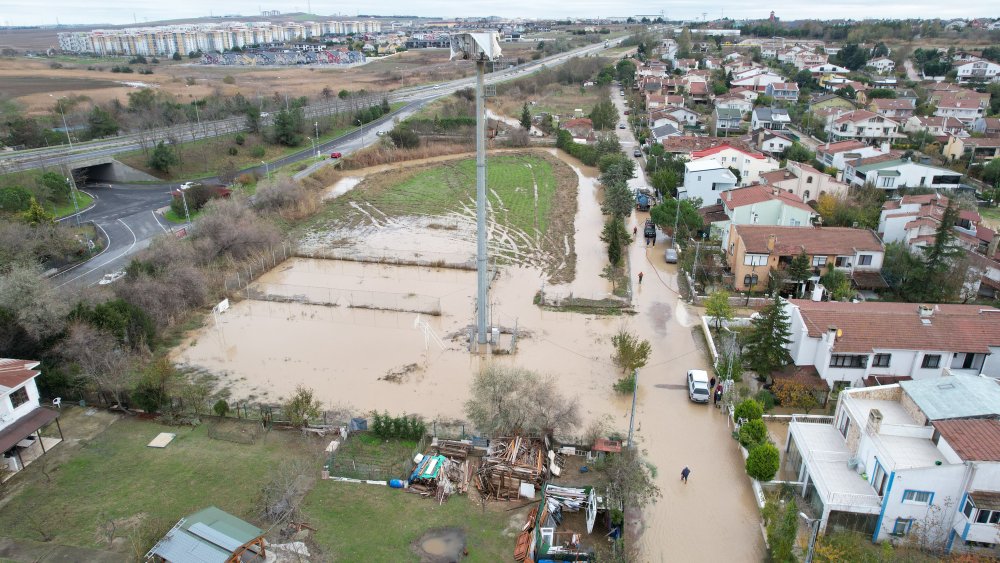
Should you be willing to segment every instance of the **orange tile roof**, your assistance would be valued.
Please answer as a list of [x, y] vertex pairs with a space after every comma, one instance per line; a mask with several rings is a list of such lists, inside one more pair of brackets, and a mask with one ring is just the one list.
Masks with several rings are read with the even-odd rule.
[[832, 154], [864, 148], [869, 146], [861, 142], [852, 140], [843, 141], [834, 143], [830, 143], [828, 147], [825, 145], [821, 145], [817, 148], [817, 152]]
[[883, 244], [872, 231], [842, 227], [798, 227], [755, 225], [740, 225], [733, 227], [742, 239], [747, 252], [767, 254], [769, 237], [773, 235], [775, 239], [774, 254], [784, 256], [798, 255], [803, 249], [808, 255], [853, 255], [857, 250], [879, 252], [884, 251]]
[[726, 191], [722, 198], [724, 206], [730, 209], [767, 201], [780, 201], [785, 204], [812, 213], [816, 213], [813, 209], [795, 196], [779, 189], [764, 185], [753, 185]]
[[721, 144], [708, 148], [693, 152], [690, 159], [694, 160], [717, 154], [722, 151], [728, 149], [732, 149], [742, 153], [755, 159], [764, 160], [768, 159], [765, 155], [757, 151], [748, 148], [744, 146], [735, 145], [728, 142], [723, 142]]
[[927, 324], [922, 323], [917, 303], [866, 302], [862, 303], [830, 302], [815, 302], [808, 300], [789, 300], [798, 307], [810, 337], [819, 338], [832, 326], [842, 331], [833, 348], [835, 352], [870, 353], [875, 349], [934, 350], [957, 352], [990, 353], [989, 346], [1000, 346], [1000, 309], [976, 305], [944, 304], [930, 305], [935, 309]]
[[39, 375], [41, 372], [31, 369], [39, 365], [39, 361], [0, 358], [0, 387], [5, 387], [11, 389], [15, 388], [27, 381]]
[[942, 436], [963, 461], [981, 461], [1000, 462], [1000, 420], [992, 419], [968, 419], [964, 420], [946, 420], [933, 422], [934, 426]]

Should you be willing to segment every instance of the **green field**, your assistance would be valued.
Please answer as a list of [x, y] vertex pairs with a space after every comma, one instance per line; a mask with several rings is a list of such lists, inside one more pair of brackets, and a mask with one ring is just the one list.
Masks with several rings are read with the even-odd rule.
[[[250, 446], [207, 438], [207, 427], [171, 427], [127, 417], [113, 424], [60, 465], [49, 469], [51, 482], [39, 473], [39, 462], [28, 467], [24, 478], [32, 479], [0, 511], [0, 528], [6, 536], [40, 540], [44, 531], [56, 543], [93, 547], [107, 548], [107, 540], [99, 530], [110, 520], [139, 519], [151, 523], [161, 535], [181, 517], [211, 504], [252, 522], [256, 520], [255, 502], [273, 467], [283, 460], [306, 456], [301, 436], [295, 433], [271, 432]], [[150, 448], [145, 445], [160, 432], [177, 433], [175, 440], [165, 449]], [[121, 526], [120, 535], [128, 535], [127, 526]]]
[[76, 210], [83, 211], [93, 203], [93, 197], [81, 191], [75, 191], [73, 192], [76, 196], [76, 205], [71, 201], [61, 205], [55, 205], [53, 214], [57, 218], [65, 217], [76, 212]]
[[478, 562], [508, 561], [512, 559], [516, 532], [524, 522], [528, 508], [509, 512], [505, 510], [517, 505], [513, 503], [493, 503], [484, 509], [467, 495], [450, 497], [444, 504], [438, 505], [437, 501], [399, 490], [385, 487], [328, 481], [320, 481], [306, 497], [302, 509], [306, 521], [318, 529], [313, 538], [324, 551], [323, 560], [380, 562], [420, 561], [410, 546], [427, 530], [446, 527], [462, 529], [466, 535], [466, 544], [469, 554], [463, 561]]

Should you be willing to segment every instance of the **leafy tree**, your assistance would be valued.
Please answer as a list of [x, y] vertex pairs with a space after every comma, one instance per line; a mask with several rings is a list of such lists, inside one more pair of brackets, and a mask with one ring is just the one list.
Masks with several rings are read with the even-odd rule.
[[380, 107], [383, 115], [390, 113], [391, 109], [391, 105], [386, 97], [383, 97], [379, 107]]
[[881, 273], [897, 298], [907, 301], [923, 301], [926, 275], [923, 261], [900, 242], [886, 243], [883, 265]]
[[0, 188], [0, 212], [9, 213], [20, 213], [26, 211], [31, 205], [33, 198], [32, 194], [25, 188], [18, 186], [10, 186], [12, 187]]
[[678, 176], [673, 170], [667, 169], [655, 172], [649, 176], [651, 185], [660, 195], [675, 197], [678, 183]]
[[221, 417], [225, 417], [229, 411], [229, 406], [227, 402], [223, 399], [219, 399], [213, 406], [213, 410], [217, 416]]
[[1000, 180], [1000, 158], [994, 158], [983, 167], [981, 176], [983, 181], [993, 185], [997, 184]]
[[301, 133], [304, 119], [301, 108], [294, 109], [283, 109], [278, 112], [274, 119], [274, 124], [273, 137], [275, 142], [282, 145], [292, 147], [302, 144], [303, 137]]
[[589, 116], [595, 130], [607, 130], [614, 129], [619, 119], [619, 115], [617, 109], [609, 98], [606, 96], [594, 106]]
[[257, 107], [250, 104], [248, 104], [243, 108], [242, 113], [246, 120], [247, 129], [251, 133], [257, 133], [260, 131], [261, 113]]
[[94, 106], [88, 117], [88, 135], [92, 138], [101, 138], [116, 135], [119, 130], [119, 125], [111, 113], [99, 106]]
[[615, 216], [607, 221], [602, 231], [601, 240], [607, 244], [607, 251], [610, 264], [617, 268], [620, 265], [623, 257], [622, 252], [623, 248], [631, 242], [630, 235], [625, 226], [624, 221], [621, 217]]
[[346, 99], [350, 96], [350, 92], [349, 91], [345, 89], [341, 89], [338, 93], [338, 98], [342, 99]]
[[148, 165], [155, 170], [168, 174], [171, 167], [177, 165], [180, 161], [173, 147], [164, 143], [164, 141], [159, 141], [150, 155], [147, 162]]
[[747, 334], [745, 358], [750, 366], [757, 374], [759, 378], [764, 379], [772, 372], [783, 367], [792, 361], [789, 351], [786, 347], [791, 341], [789, 318], [783, 306], [782, 300], [779, 295], [775, 292], [773, 302], [760, 311], [760, 315], [752, 320], [750, 329]]
[[420, 146], [420, 136], [410, 128], [405, 126], [401, 123], [392, 129], [389, 134], [390, 139], [391, 139], [397, 148], [416, 148]]
[[869, 90], [867, 93], [866, 91], [866, 96], [869, 100], [874, 99], [895, 99], [897, 96], [896, 92], [893, 90], [885, 88], [877, 88]]
[[[652, 221], [663, 230], [671, 233], [675, 240], [685, 239], [691, 234], [702, 228], [704, 224], [702, 216], [698, 213], [698, 209], [691, 200], [680, 200], [669, 198], [651, 209], [650, 214]], [[678, 233], [673, 233], [673, 228], [676, 219], [678, 227]], [[679, 204], [679, 217], [677, 214]]]
[[785, 159], [802, 163], [807, 163], [815, 158], [815, 154], [803, 145], [797, 142], [793, 142], [786, 150], [785, 155]]
[[127, 107], [129, 111], [134, 113], [153, 110], [156, 105], [156, 95], [155, 91], [149, 88], [144, 88], [135, 92], [128, 93], [128, 102]]
[[780, 456], [778, 449], [772, 443], [762, 443], [753, 447], [750, 451], [745, 464], [745, 468], [748, 475], [758, 481], [769, 481], [774, 478], [779, 468]]
[[875, 46], [872, 50], [871, 56], [874, 58], [884, 57], [889, 55], [889, 49], [885, 43], [880, 41]]
[[756, 445], [765, 442], [768, 438], [768, 433], [765, 423], [760, 419], [754, 419], [742, 424], [738, 432], [738, 439], [741, 445], [745, 448], [750, 449]]
[[950, 199], [938, 225], [933, 243], [924, 249], [925, 255], [924, 267], [927, 278], [925, 286], [926, 290], [926, 300], [933, 302], [947, 301], [955, 297], [948, 294], [952, 284], [948, 283], [948, 279], [956, 274], [952, 270], [955, 259], [963, 255], [963, 250], [953, 243], [956, 237], [953, 227], [957, 222], [959, 217], [959, 210], [954, 201]]
[[468, 399], [465, 403], [465, 413], [477, 430], [487, 436], [502, 436], [517, 432], [532, 434], [572, 431], [580, 422], [579, 403], [578, 398], [568, 398], [551, 377], [544, 377], [524, 368], [491, 363], [477, 373], [473, 379]]
[[39, 180], [40, 184], [45, 187], [52, 201], [62, 203], [71, 201], [71, 185], [64, 176], [54, 172], [44, 172]]
[[736, 421], [744, 420], [749, 421], [762, 419], [763, 413], [763, 408], [760, 402], [752, 398], [747, 398], [742, 401], [735, 407], [733, 416]]
[[628, 331], [625, 327], [621, 327], [611, 338], [614, 349], [613, 360], [621, 369], [623, 373], [630, 374], [635, 370], [640, 369], [645, 366], [651, 353], [651, 343], [647, 340], [640, 340], [637, 335]]
[[818, 405], [818, 401], [811, 388], [797, 381], [786, 379], [780, 379], [774, 382], [772, 391], [782, 407], [799, 408], [804, 410], [806, 414]]
[[826, 273], [821, 276], [820, 281], [823, 286], [829, 291], [833, 300], [838, 301], [842, 301], [851, 298], [854, 294], [851, 284], [845, 273], [835, 268], [831, 264]]
[[182, 55], [181, 57], [180, 53], [175, 51], [173, 55], [172, 56], [172, 60], [177, 61], [181, 61], [182, 59]]
[[617, 79], [625, 86], [630, 86], [635, 80], [636, 67], [635, 63], [627, 59], [623, 59], [616, 64], [615, 68]]
[[156, 327], [152, 319], [140, 308], [121, 299], [115, 299], [92, 306], [80, 302], [71, 312], [68, 318], [72, 321], [81, 321], [86, 322], [115, 336], [119, 343], [137, 349], [143, 346], [152, 346], [156, 335]]
[[605, 196], [602, 204], [602, 208], [605, 213], [610, 215], [614, 218], [623, 218], [629, 215], [634, 207], [635, 203], [635, 198], [633, 192], [623, 180], [615, 180], [609, 184], [605, 184]]
[[4, 141], [6, 145], [14, 147], [21, 146], [25, 146], [29, 148], [36, 148], [46, 145], [46, 135], [44, 130], [39, 124], [36, 119], [29, 117], [15, 116], [6, 121], [5, 125], [7, 130], [7, 135]]
[[304, 427], [308, 424], [309, 419], [318, 417], [321, 412], [322, 405], [320, 401], [314, 397], [314, 390], [299, 385], [292, 396], [282, 406], [283, 413], [287, 416], [292, 425], [296, 427]]
[[706, 315], [714, 318], [717, 332], [720, 330], [723, 322], [732, 320], [734, 313], [733, 307], [730, 302], [730, 293], [724, 290], [720, 290], [712, 293], [705, 302]]
[[53, 219], [52, 215], [42, 207], [33, 196], [30, 200], [28, 208], [20, 214], [24, 221], [31, 225], [43, 225], [52, 223]]
[[598, 472], [608, 496], [613, 499], [615, 503], [620, 503], [629, 508], [640, 509], [656, 501], [662, 494], [655, 481], [655, 474], [653, 466], [643, 461], [638, 450], [634, 448], [623, 448], [621, 453], [608, 456], [603, 464], [599, 467]]
[[857, 43], [849, 43], [844, 45], [841, 49], [835, 56], [831, 57], [831, 61], [852, 70], [858, 70], [864, 67], [867, 61], [867, 55], [865, 49], [861, 48]]
[[525, 102], [522, 107], [520, 122], [521, 127], [527, 130], [531, 128], [531, 116], [529, 108], [527, 102]]
[[[793, 563], [798, 560], [793, 553], [798, 535], [798, 509], [795, 500], [791, 499], [785, 503], [783, 510], [773, 518], [768, 518], [767, 529], [767, 537], [770, 550], [770, 560], [776, 563]], [[850, 560], [850, 558], [834, 558], [829, 561], [844, 560]], [[890, 556], [887, 560], [893, 560]]]
[[857, 99], [857, 92], [852, 86], [848, 85], [835, 91], [835, 94], [841, 97], [848, 99], [853, 100]]
[[804, 249], [798, 255], [793, 258], [789, 265], [788, 272], [789, 278], [794, 281], [800, 283], [804, 282], [810, 278], [812, 274], [811, 267], [811, 262]]

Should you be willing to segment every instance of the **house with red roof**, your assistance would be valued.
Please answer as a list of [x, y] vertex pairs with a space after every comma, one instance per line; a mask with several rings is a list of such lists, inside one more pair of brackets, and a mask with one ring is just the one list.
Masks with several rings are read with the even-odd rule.
[[40, 363], [36, 361], [0, 358], [0, 456], [0, 465], [10, 472], [17, 472], [42, 455], [62, 440], [61, 427], [58, 438], [41, 435], [42, 430], [55, 421], [58, 429], [58, 412], [40, 406], [38, 389], [35, 380], [41, 373], [35, 369]]
[[930, 101], [936, 105], [935, 116], [944, 117], [954, 117], [969, 125], [973, 123], [979, 118], [984, 117], [990, 102], [991, 95], [987, 92], [983, 93], [963, 89], [956, 91], [933, 92], [929, 96]]
[[836, 114], [827, 124], [826, 131], [835, 141], [856, 140], [869, 144], [877, 144], [905, 136], [900, 131], [902, 123], [867, 110], [856, 110], [849, 112]]
[[[971, 374], [965, 369], [947, 370], [953, 374], [913, 379], [903, 376], [872, 376], [867, 379], [889, 383], [842, 389], [832, 421], [793, 417], [784, 446], [783, 467], [792, 473], [789, 479], [802, 484], [796, 490], [816, 512], [820, 531], [847, 527], [876, 541], [937, 546], [942, 552], [995, 556], [1000, 512], [1000, 391], [996, 379]], [[790, 302], [786, 304], [800, 332], [799, 354], [814, 354], [816, 367], [830, 363], [851, 365], [840, 371], [893, 371], [894, 364], [908, 370], [907, 363], [919, 366], [944, 360], [938, 350], [924, 350], [930, 341], [923, 334], [941, 334], [942, 345], [978, 348], [971, 340], [944, 334], [946, 327], [991, 326], [1000, 311], [971, 305], [927, 311], [911, 304], [880, 304], [872, 311], [861, 310], [872, 304]], [[885, 319], [865, 328], [857, 322], [846, 325], [859, 335], [856, 340], [836, 324], [846, 317], [867, 320], [885, 311]], [[901, 326], [901, 335], [890, 335], [881, 345], [882, 335], [894, 333]], [[970, 354], [959, 353], [960, 363]]]
[[779, 165], [778, 161], [762, 153], [742, 145], [724, 143], [713, 147], [692, 152], [689, 158], [693, 161], [710, 158], [717, 161], [725, 167], [735, 169], [739, 174], [739, 186], [746, 186], [760, 181], [760, 174], [778, 169]]
[[793, 161], [788, 161], [785, 168], [766, 173], [761, 175], [761, 183], [777, 188], [803, 202], [816, 201], [821, 195], [826, 194], [838, 197], [846, 196], [850, 187], [845, 183], [807, 164]]
[[797, 83], [793, 82], [774, 82], [767, 85], [764, 93], [777, 101], [797, 102], [799, 94], [799, 88]]
[[737, 291], [760, 291], [767, 287], [771, 271], [787, 268], [794, 258], [804, 252], [808, 257], [814, 273], [806, 288], [815, 284], [827, 269], [834, 268], [843, 272], [858, 289], [883, 289], [888, 287], [880, 272], [884, 255], [884, 247], [880, 239], [871, 230], [838, 227], [742, 225], [733, 225], [724, 256], [734, 278], [733, 285]]
[[895, 120], [904, 120], [909, 118], [914, 115], [915, 109], [915, 104], [913, 100], [908, 99], [876, 98], [869, 103], [869, 109], [876, 114], [891, 118]]
[[1000, 157], [1000, 137], [961, 137], [957, 135], [948, 135], [948, 141], [942, 149], [942, 154], [953, 161], [971, 155], [975, 161], [984, 163], [996, 158]]
[[[809, 226], [818, 214], [808, 205], [792, 194], [767, 185], [756, 184], [749, 186], [735, 189], [724, 192], [718, 205], [721, 213], [711, 224], [711, 229], [719, 234], [720, 241], [729, 241], [731, 225], [740, 225]], [[712, 209], [705, 212], [710, 213]]]
[[[936, 234], [949, 202], [949, 198], [939, 194], [922, 194], [920, 195], [908, 195], [901, 198], [888, 200], [883, 204], [878, 227], [878, 232], [885, 243], [899, 242], [913, 250], [933, 244]], [[988, 251], [992, 245], [995, 254], [995, 231], [981, 224], [982, 219], [979, 213], [973, 210], [961, 209], [956, 223], [952, 226], [955, 234], [955, 243], [969, 251], [990, 255]]]

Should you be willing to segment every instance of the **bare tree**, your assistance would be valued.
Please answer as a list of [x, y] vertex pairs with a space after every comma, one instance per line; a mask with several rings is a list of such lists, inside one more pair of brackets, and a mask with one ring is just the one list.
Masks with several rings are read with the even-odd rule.
[[312, 214], [319, 208], [319, 198], [317, 192], [307, 189], [299, 183], [289, 178], [282, 178], [271, 184], [259, 188], [256, 195], [255, 205], [258, 210], [273, 212], [287, 220], [296, 220]]
[[68, 311], [67, 300], [60, 298], [47, 280], [41, 276], [40, 268], [33, 265], [14, 264], [8, 271], [0, 276], [0, 308], [8, 311], [27, 334], [36, 340], [45, 338], [61, 331], [65, 325], [65, 318]]
[[277, 228], [270, 222], [256, 215], [244, 199], [231, 198], [214, 200], [206, 205], [202, 214], [197, 220], [192, 241], [202, 263], [208, 263], [218, 258], [230, 258], [241, 261], [266, 251], [280, 243], [281, 237]]
[[471, 397], [465, 404], [466, 414], [480, 431], [492, 436], [498, 436], [516, 432], [539, 433], [573, 430], [580, 422], [578, 398], [565, 396], [557, 389], [554, 378], [540, 376], [534, 372], [523, 368], [491, 364], [476, 374], [472, 382]]
[[314, 480], [315, 467], [305, 460], [297, 458], [288, 458], [281, 462], [273, 472], [270, 479], [262, 488], [258, 504], [261, 517], [269, 522], [276, 524], [291, 521], [297, 518], [300, 503], [305, 494], [311, 487]]
[[87, 323], [76, 322], [70, 325], [60, 350], [60, 355], [68, 361], [76, 364], [79, 368], [82, 376], [93, 382], [99, 389], [110, 394], [120, 408], [125, 409], [125, 397], [127, 392], [134, 387], [137, 377], [136, 368], [139, 358], [130, 350], [121, 346], [111, 333], [97, 328]]

